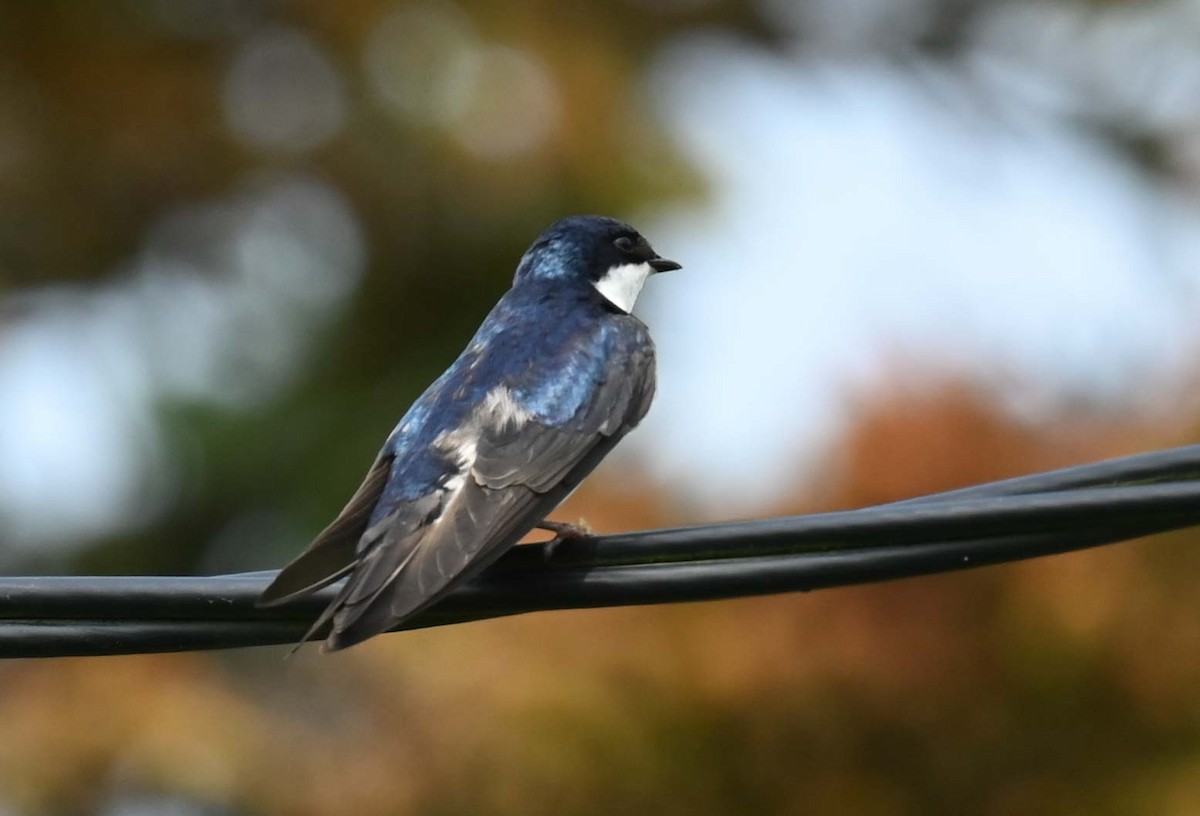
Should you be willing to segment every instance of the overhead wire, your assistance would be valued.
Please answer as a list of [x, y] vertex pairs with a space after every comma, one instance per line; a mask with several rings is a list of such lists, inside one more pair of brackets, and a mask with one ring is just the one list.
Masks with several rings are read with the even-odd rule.
[[[1189, 446], [1016, 478], [855, 510], [617, 534], [564, 542], [548, 558], [537, 544], [514, 547], [492, 567], [401, 628], [416, 629], [546, 610], [698, 601], [811, 590], [950, 571], [1082, 549], [1200, 524], [1200, 446]], [[0, 657], [41, 657], [183, 651], [296, 643], [336, 591], [335, 586], [284, 607], [260, 609], [254, 603], [274, 572], [212, 576], [46, 576], [0, 577]]]

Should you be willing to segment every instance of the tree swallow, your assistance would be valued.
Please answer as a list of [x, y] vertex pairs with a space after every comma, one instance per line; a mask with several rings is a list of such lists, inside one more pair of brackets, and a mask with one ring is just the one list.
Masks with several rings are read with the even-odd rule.
[[313, 592], [344, 577], [347, 581], [304, 639], [331, 623], [323, 651], [339, 650], [386, 631], [437, 602], [458, 584], [479, 573], [535, 526], [569, 536], [573, 526], [542, 521], [647, 413], [655, 390], [655, 350], [646, 326], [630, 313], [649, 275], [681, 268], [679, 263], [660, 257], [634, 228], [614, 218], [576, 215], [557, 222], [541, 234], [520, 260], [513, 282], [456, 361], [415, 402], [390, 435], [363, 482], [339, 516], [263, 591], [259, 605], [277, 605]]

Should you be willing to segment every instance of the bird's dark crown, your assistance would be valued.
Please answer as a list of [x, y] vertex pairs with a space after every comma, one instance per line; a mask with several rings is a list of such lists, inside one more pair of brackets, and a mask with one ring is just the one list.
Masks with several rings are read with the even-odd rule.
[[529, 280], [572, 282], [596, 282], [614, 266], [658, 261], [674, 269], [678, 265], [660, 258], [647, 241], [629, 224], [606, 216], [579, 215], [563, 218], [546, 229], [524, 254], [516, 272], [514, 284]]

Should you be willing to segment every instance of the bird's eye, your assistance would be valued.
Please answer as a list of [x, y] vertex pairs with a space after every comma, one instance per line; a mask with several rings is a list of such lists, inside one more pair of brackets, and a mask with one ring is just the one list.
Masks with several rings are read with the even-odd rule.
[[628, 236], [622, 236], [614, 239], [614, 246], [623, 252], [627, 253], [632, 251], [635, 245], [634, 240]]

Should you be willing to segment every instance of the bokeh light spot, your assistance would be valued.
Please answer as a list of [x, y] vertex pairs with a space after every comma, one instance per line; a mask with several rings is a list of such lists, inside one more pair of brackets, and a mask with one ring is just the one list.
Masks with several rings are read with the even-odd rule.
[[558, 121], [559, 103], [554, 81], [540, 60], [526, 52], [503, 46], [492, 46], [482, 52], [476, 66], [470, 102], [454, 129], [455, 136], [468, 150], [484, 158], [502, 158], [528, 152], [537, 148], [553, 131]]
[[541, 60], [524, 50], [479, 40], [463, 12], [450, 4], [428, 4], [401, 8], [383, 20], [372, 32], [364, 49], [364, 70], [383, 108], [405, 124], [446, 128], [467, 151], [486, 159], [501, 159], [535, 150], [553, 131], [560, 116], [560, 102], [553, 78]]
[[294, 153], [304, 152], [322, 145], [338, 132], [343, 125], [346, 105], [341, 78], [324, 50], [311, 38], [293, 30], [275, 29], [252, 38], [237, 54], [226, 78], [223, 103], [227, 120], [234, 132], [251, 147]]
[[384, 109], [405, 123], [420, 125], [445, 125], [460, 118], [467, 104], [478, 46], [470, 22], [461, 10], [448, 3], [428, 3], [401, 7], [381, 21], [372, 32], [364, 48], [363, 61], [366, 75]]

